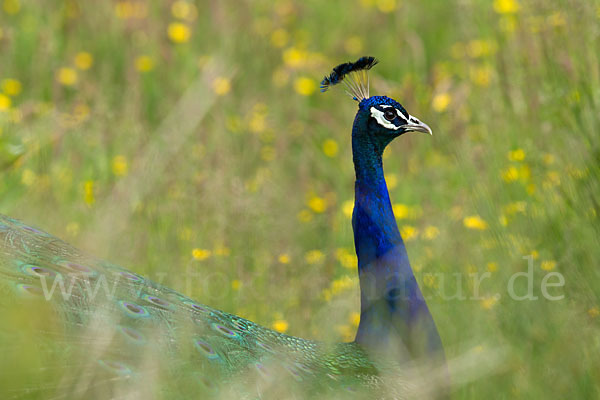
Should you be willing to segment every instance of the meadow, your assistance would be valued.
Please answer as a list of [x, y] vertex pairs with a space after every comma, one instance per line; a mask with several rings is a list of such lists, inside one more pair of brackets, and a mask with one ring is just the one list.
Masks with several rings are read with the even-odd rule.
[[117, 263], [205, 303], [292, 335], [321, 340], [352, 340], [358, 321], [358, 284], [351, 223], [354, 181], [350, 136], [356, 104], [337, 88], [320, 94], [319, 81], [334, 65], [369, 54], [381, 61], [370, 73], [371, 93], [391, 96], [433, 129], [433, 137], [413, 133], [397, 139], [384, 154], [386, 177], [398, 222], [420, 284], [426, 294], [449, 359], [473, 360], [457, 369], [455, 399], [510, 398], [600, 398], [600, 182], [600, 2], [596, 0], [454, 0], [430, 2], [399, 0], [317, 0], [79, 1], [0, 0], [0, 212], [46, 230], [90, 254]]

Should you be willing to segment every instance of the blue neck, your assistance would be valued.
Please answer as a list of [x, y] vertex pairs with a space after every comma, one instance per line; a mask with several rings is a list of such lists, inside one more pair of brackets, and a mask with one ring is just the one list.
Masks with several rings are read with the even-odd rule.
[[367, 125], [357, 116], [354, 124], [352, 141], [354, 165], [356, 174], [355, 193], [355, 202], [352, 220], [357, 257], [361, 292], [361, 317], [355, 341], [368, 349], [389, 354], [396, 358], [410, 359], [427, 355], [441, 351], [441, 342], [434, 322], [417, 283], [409, 262], [407, 252], [395, 220], [383, 172], [382, 161], [383, 150], [390, 140], [380, 138], [367, 132]]

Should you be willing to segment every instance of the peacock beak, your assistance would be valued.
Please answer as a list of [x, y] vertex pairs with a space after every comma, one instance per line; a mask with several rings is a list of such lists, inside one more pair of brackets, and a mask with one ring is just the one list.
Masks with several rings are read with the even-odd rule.
[[410, 116], [409, 119], [409, 123], [402, 126], [403, 127], [405, 132], [420, 132], [427, 133], [431, 135], [432, 135], [432, 131], [430, 127], [426, 124], [422, 122], [418, 119], [416, 117]]

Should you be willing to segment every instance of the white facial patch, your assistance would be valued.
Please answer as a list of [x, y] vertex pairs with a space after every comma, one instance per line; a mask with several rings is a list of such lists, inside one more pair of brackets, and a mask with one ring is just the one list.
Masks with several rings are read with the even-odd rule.
[[371, 112], [371, 116], [376, 120], [378, 124], [388, 129], [397, 130], [401, 128], [401, 126], [397, 126], [391, 122], [386, 119], [385, 119], [383, 110], [381, 111], [374, 107], [369, 108]]

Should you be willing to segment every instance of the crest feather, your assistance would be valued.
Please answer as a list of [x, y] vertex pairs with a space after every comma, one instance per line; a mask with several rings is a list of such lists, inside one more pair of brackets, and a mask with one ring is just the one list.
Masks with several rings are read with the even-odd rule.
[[353, 63], [349, 62], [341, 64], [333, 68], [333, 70], [330, 75], [324, 77], [320, 87], [322, 92], [325, 92], [329, 87], [343, 82], [346, 87], [346, 92], [355, 100], [360, 102], [363, 98], [369, 98], [369, 80], [367, 71], [379, 62], [376, 58], [368, 56], [363, 56]]

